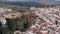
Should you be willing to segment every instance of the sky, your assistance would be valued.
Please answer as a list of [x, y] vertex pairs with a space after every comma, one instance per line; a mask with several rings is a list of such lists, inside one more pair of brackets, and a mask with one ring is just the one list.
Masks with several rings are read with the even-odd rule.
[[60, 1], [60, 0], [0, 0], [3, 1]]
[[1, 1], [18, 1], [22, 2], [20, 1], [31, 2], [51, 2], [49, 3], [54, 2], [52, 3], [56, 2], [60, 2], [60, 0], [0, 0]]

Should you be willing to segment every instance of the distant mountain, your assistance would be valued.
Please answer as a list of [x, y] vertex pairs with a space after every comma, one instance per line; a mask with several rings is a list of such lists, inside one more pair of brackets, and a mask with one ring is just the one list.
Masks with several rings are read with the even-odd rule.
[[59, 5], [60, 4], [60, 0], [0, 0], [0, 2], [33, 2], [40, 3], [48, 5]]
[[56, 5], [59, 5], [57, 4], [51, 4], [43, 3], [31, 2], [24, 2], [16, 1], [12, 2], [6, 1], [2, 2], [4, 1], [0, 1], [1, 4], [11, 4], [15, 5], [26, 6], [30, 7], [33, 6], [37, 7], [44, 6]]

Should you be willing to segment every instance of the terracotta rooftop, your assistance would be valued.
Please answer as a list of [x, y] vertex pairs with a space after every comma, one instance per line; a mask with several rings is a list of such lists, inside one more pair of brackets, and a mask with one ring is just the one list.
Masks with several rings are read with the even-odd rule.
[[4, 18], [3, 13], [2, 15], [1, 13], [0, 18]]

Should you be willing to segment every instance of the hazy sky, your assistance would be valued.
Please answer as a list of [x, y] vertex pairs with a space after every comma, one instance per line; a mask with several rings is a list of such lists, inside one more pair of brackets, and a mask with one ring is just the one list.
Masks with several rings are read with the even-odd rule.
[[60, 0], [0, 0], [3, 1], [60, 1]]

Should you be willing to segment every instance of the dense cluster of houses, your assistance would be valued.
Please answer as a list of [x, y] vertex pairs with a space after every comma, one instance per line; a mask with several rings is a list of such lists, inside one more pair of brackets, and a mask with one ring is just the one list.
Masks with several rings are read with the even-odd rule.
[[[34, 19], [35, 20], [34, 24], [31, 25], [29, 29], [30, 30], [28, 30], [25, 32], [19, 34], [60, 34], [60, 8], [51, 7], [47, 8], [38, 8], [32, 7], [31, 6], [30, 11], [34, 13], [34, 15], [39, 16]], [[19, 31], [14, 31], [17, 32]]]
[[[30, 7], [29, 11], [28, 9], [24, 14], [23, 12], [24, 21], [25, 23], [29, 23], [30, 24], [29, 29], [25, 32], [15, 31], [14, 34], [60, 34], [60, 8], [52, 7], [50, 7], [46, 8], [48, 7], [42, 8]], [[6, 19], [4, 18], [9, 18], [10, 19], [15, 18], [19, 18], [21, 15], [22, 14], [16, 11], [11, 10], [13, 9], [8, 9], [0, 8], [0, 20], [3, 25], [7, 24], [6, 23]], [[34, 23], [31, 22], [32, 20], [33, 19], [34, 21]], [[34, 18], [34, 19], [33, 18], [34, 16], [39, 16]], [[31, 20], [31, 15], [32, 17], [32, 18]]]
[[51, 7], [47, 8], [39, 8], [31, 7], [30, 10], [36, 13], [34, 14], [38, 16], [34, 25], [31, 26], [30, 31], [34, 34], [38, 33], [39, 34], [60, 34], [60, 8]]

